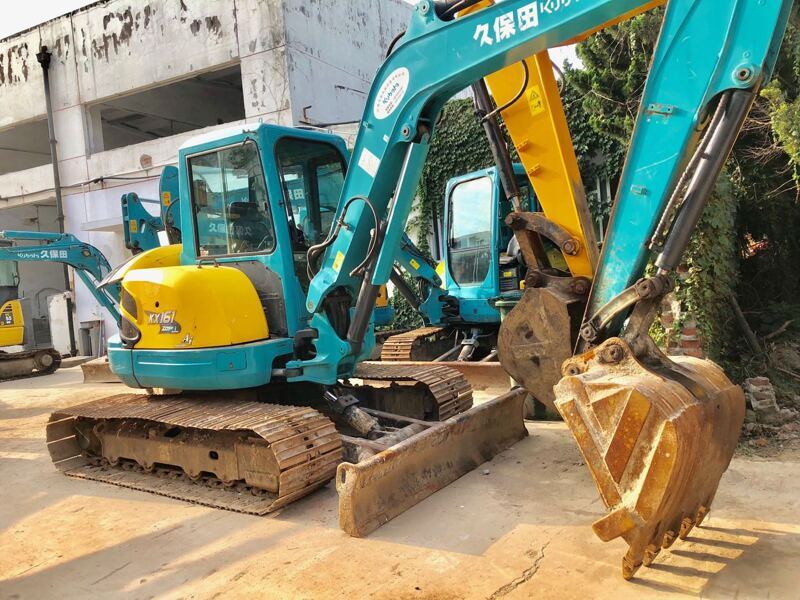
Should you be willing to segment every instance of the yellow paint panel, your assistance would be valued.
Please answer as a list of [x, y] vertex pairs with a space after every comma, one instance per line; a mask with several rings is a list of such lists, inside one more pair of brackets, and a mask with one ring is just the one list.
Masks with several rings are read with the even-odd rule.
[[649, 2], [643, 2], [642, 5], [607, 22], [583, 33], [560, 45], [567, 46], [572, 45], [584, 40], [596, 32], [624, 21], [631, 19], [640, 14], [657, 7], [666, 4], [667, 0], [653, 0]]
[[149, 269], [174, 266], [180, 265], [180, 255], [182, 251], [182, 244], [175, 244], [173, 245], [161, 246], [135, 255], [130, 259], [115, 269], [112, 274], [107, 277], [108, 283], [120, 283], [129, 272], [141, 269]]
[[344, 254], [340, 251], [338, 251], [334, 260], [332, 267], [334, 271], [338, 273], [341, 269], [341, 267], [344, 261]]
[[141, 339], [136, 345], [136, 349], [169, 349], [218, 347], [251, 342], [266, 339], [269, 333], [264, 311], [256, 290], [246, 275], [235, 268], [219, 266], [192, 266], [137, 269], [129, 272], [122, 281], [123, 290], [134, 299], [135, 309], [129, 301], [120, 303], [123, 317], [134, 323], [141, 334]]
[[19, 300], [9, 300], [0, 307], [0, 347], [22, 345], [24, 341], [24, 319], [21, 304]]
[[[529, 80], [525, 95], [526, 101], [518, 101], [502, 113], [505, 124], [536, 193], [545, 216], [562, 227], [581, 242], [581, 250], [576, 256], [563, 256], [570, 271], [575, 276], [592, 277], [598, 260], [598, 253], [587, 203], [558, 87], [548, 53], [544, 51], [527, 59]], [[498, 106], [505, 104], [517, 94], [524, 79], [523, 66], [518, 62], [486, 78], [487, 84]]]
[[382, 285], [379, 289], [379, 293], [376, 302], [376, 307], [381, 308], [385, 307], [389, 305], [388, 291], [386, 285]]

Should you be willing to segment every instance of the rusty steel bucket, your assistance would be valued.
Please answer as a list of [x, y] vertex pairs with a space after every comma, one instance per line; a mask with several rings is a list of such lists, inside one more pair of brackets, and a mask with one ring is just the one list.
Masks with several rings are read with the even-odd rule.
[[628, 344], [620, 338], [612, 338], [591, 351], [566, 361], [563, 368], [564, 377], [555, 387], [555, 404], [574, 436], [609, 513], [593, 525], [594, 532], [605, 542], [621, 536], [630, 546], [622, 561], [623, 576], [629, 580], [642, 564], [649, 565], [662, 547], [669, 547], [677, 537], [685, 538], [694, 526], [700, 524], [710, 508], [723, 473], [728, 467], [738, 440], [745, 412], [743, 391], [731, 382], [719, 367], [710, 361], [687, 357], [674, 357], [674, 362], [661, 355], [660, 360], [644, 362], [634, 356]]

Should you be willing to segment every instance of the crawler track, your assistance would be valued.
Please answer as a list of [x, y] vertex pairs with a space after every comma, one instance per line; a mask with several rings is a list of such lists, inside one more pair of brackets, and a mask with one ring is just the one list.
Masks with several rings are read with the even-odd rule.
[[[62, 360], [61, 355], [56, 351], [52, 349], [40, 349], [14, 353], [8, 353], [0, 351], [0, 383], [15, 380], [41, 376], [52, 374], [60, 367]], [[52, 363], [46, 366], [39, 366], [42, 364], [40, 357], [45, 354], [52, 359]], [[15, 370], [19, 370], [22, 372], [14, 373]]]
[[447, 335], [447, 329], [442, 327], [424, 327], [391, 336], [384, 342], [381, 352], [381, 361], [387, 362], [404, 361], [424, 361], [433, 360], [445, 352], [452, 345]]
[[[362, 379], [369, 392], [368, 397], [362, 400], [370, 407], [415, 418], [430, 420], [445, 420], [469, 409], [473, 403], [473, 395], [472, 388], [466, 378], [456, 370], [443, 366], [394, 365], [390, 363], [361, 363], [355, 373], [355, 377]], [[414, 394], [414, 398], [409, 398], [410, 393]]]
[[149, 397], [132, 394], [123, 394], [59, 411], [51, 415], [47, 428], [48, 449], [57, 468], [69, 476], [96, 480], [215, 507], [254, 514], [264, 514], [280, 508], [320, 487], [332, 479], [342, 455], [341, 440], [332, 422], [312, 408], [276, 405], [249, 401], [217, 400], [187, 396], [169, 397]]

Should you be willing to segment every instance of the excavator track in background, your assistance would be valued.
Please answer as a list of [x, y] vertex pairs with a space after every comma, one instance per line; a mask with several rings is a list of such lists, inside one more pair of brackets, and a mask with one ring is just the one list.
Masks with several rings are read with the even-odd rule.
[[364, 386], [355, 386], [355, 392], [364, 406], [385, 412], [394, 413], [421, 420], [434, 421], [443, 421], [472, 407], [473, 401], [472, 387], [463, 374], [455, 370], [441, 365], [421, 366], [399, 365], [376, 363], [360, 363], [353, 377], [363, 380]]
[[18, 379], [48, 375], [53, 373], [60, 367], [62, 360], [61, 355], [53, 349], [40, 349], [13, 353], [0, 352], [0, 382]]
[[410, 361], [432, 361], [439, 357], [449, 349], [453, 347], [453, 341], [448, 334], [448, 329], [444, 327], [423, 327], [392, 336], [385, 340], [381, 352], [381, 361], [387, 362]]

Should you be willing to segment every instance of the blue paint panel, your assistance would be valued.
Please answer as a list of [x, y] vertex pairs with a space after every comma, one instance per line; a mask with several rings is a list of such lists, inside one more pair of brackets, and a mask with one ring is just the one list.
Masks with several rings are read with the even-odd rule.
[[292, 354], [292, 339], [269, 340], [228, 348], [165, 350], [129, 350], [122, 347], [118, 336], [113, 336], [109, 342], [108, 353], [111, 369], [128, 386], [138, 388], [159, 387], [186, 390], [197, 390], [234, 389], [256, 387], [270, 382], [273, 362], [279, 357]]

